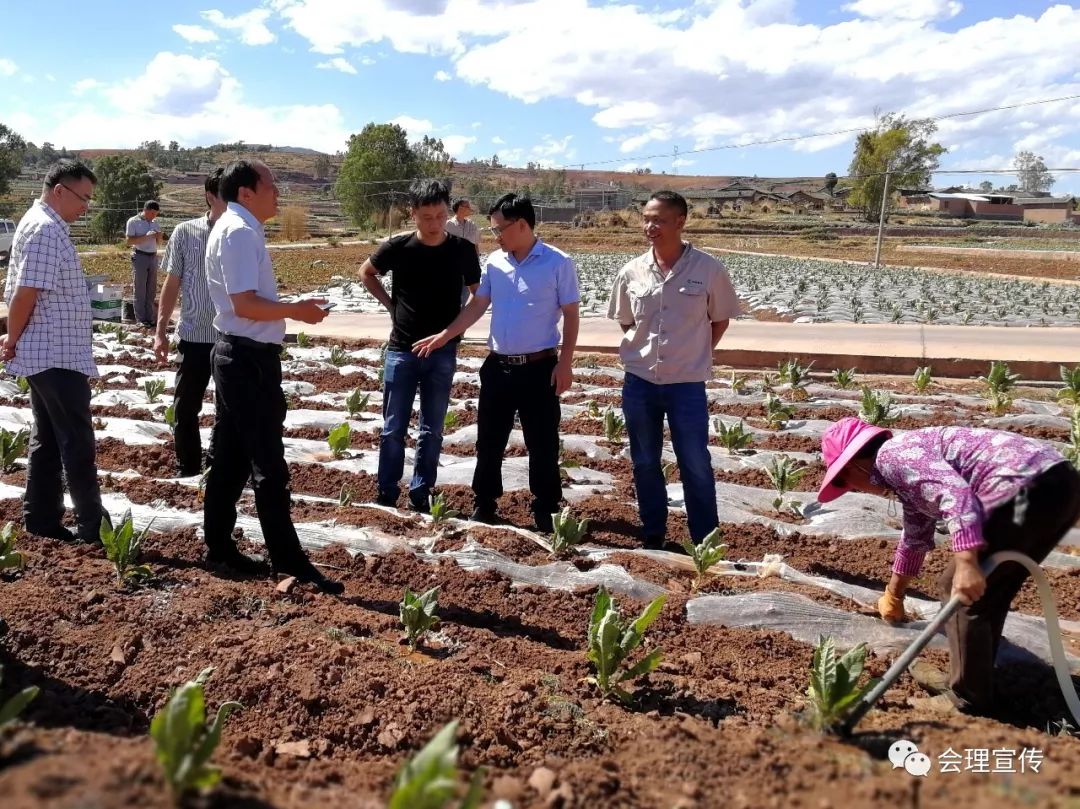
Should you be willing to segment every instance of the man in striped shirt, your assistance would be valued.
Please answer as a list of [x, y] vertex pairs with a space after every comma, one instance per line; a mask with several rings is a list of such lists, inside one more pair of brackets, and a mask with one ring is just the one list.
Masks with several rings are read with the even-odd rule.
[[167, 277], [160, 295], [154, 350], [160, 362], [167, 361], [169, 350], [168, 326], [179, 296], [181, 303], [181, 312], [176, 331], [180, 361], [176, 376], [174, 406], [174, 442], [179, 476], [199, 475], [204, 467], [199, 427], [199, 416], [211, 373], [210, 352], [219, 335], [213, 325], [215, 311], [206, 281], [205, 262], [206, 243], [214, 223], [226, 209], [226, 204], [219, 195], [219, 183], [224, 169], [218, 168], [206, 178], [204, 186], [205, 197], [209, 210], [205, 215], [181, 223], [174, 229], [164, 255], [163, 267]]

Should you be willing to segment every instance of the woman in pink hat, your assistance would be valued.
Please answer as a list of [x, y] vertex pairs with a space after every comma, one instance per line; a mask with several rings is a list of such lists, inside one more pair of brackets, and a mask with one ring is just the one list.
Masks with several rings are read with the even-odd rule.
[[1017, 550], [1040, 563], [1080, 516], [1080, 473], [1050, 444], [1013, 433], [980, 428], [934, 427], [897, 433], [848, 417], [830, 426], [822, 437], [823, 462], [828, 466], [817, 499], [824, 504], [851, 490], [899, 499], [903, 510], [903, 528], [887, 589], [877, 605], [884, 620], [903, 621], [903, 597], [909, 582], [919, 574], [926, 553], [934, 547], [935, 523], [943, 519], [951, 537], [953, 557], [938, 583], [945, 600], [958, 595], [965, 604], [946, 625], [952, 669], [947, 683], [939, 683], [957, 708], [980, 713], [991, 706], [993, 695], [993, 666], [1009, 606], [1028, 575], [1018, 564], [1002, 564], [987, 579], [980, 570], [980, 561], [996, 550]]

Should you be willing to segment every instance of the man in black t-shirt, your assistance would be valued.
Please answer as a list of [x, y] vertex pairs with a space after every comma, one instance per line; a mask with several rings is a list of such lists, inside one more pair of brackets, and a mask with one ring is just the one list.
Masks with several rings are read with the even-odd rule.
[[[444, 231], [449, 214], [449, 188], [442, 183], [417, 181], [410, 190], [412, 213], [417, 231], [392, 237], [381, 245], [361, 267], [361, 279], [368, 291], [390, 311], [393, 325], [384, 361], [383, 394], [383, 425], [380, 444], [377, 503], [388, 506], [396, 505], [404, 470], [405, 441], [417, 392], [420, 391], [419, 425], [413, 475], [409, 487], [410, 507], [425, 514], [429, 511], [431, 490], [436, 481], [444, 424], [456, 363], [456, 340], [427, 356], [419, 357], [411, 351], [414, 343], [423, 337], [439, 332], [455, 320], [461, 309], [461, 291], [463, 284], [473, 293], [481, 277], [477, 252], [472, 243]], [[388, 294], [378, 277], [392, 273], [392, 291]]]

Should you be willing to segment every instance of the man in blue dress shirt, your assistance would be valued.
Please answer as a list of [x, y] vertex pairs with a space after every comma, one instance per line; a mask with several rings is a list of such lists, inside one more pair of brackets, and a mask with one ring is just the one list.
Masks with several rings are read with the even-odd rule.
[[[572, 360], [578, 336], [580, 298], [575, 264], [565, 253], [546, 244], [534, 235], [535, 213], [530, 199], [507, 193], [489, 210], [490, 232], [496, 237], [500, 249], [489, 255], [475, 295], [459, 316], [445, 330], [416, 342], [413, 350], [425, 357], [465, 331], [492, 306], [489, 345], [491, 352], [481, 367], [476, 466], [472, 486], [475, 498], [473, 519], [489, 523], [497, 522], [496, 501], [503, 493], [501, 465], [516, 414], [519, 418], [528, 454], [532, 509], [537, 530], [552, 531], [552, 514], [558, 511], [562, 495], [559, 464], [560, 395], [572, 385]], [[563, 323], [561, 350], [559, 328], [560, 317]]]

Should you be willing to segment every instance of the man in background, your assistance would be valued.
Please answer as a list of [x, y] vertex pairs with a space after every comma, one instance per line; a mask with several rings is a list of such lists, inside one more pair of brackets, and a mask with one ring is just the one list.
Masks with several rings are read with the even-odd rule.
[[133, 301], [135, 318], [141, 325], [153, 329], [157, 320], [154, 299], [157, 289], [157, 252], [162, 240], [160, 225], [154, 221], [160, 213], [160, 204], [152, 199], [145, 202], [142, 214], [131, 217], [127, 221], [125, 230], [127, 246], [132, 247], [131, 262], [132, 267]]

